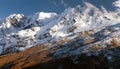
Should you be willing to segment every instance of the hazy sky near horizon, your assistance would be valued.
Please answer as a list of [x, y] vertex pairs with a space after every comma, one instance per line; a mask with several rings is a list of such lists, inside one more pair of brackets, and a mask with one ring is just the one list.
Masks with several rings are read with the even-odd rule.
[[113, 1], [117, 1], [115, 0], [101, 0], [103, 1], [99, 0], [0, 0], [0, 18], [4, 18], [10, 15], [11, 14], [23, 13], [24, 14], [27, 16], [37, 12], [42, 12], [40, 11], [47, 12], [55, 12], [59, 14], [59, 13], [63, 12], [65, 8], [70, 7], [74, 7], [78, 5], [78, 4], [82, 4], [83, 1], [87, 1], [93, 4], [98, 7], [100, 7], [102, 4], [106, 9], [111, 10], [113, 10], [112, 3]]

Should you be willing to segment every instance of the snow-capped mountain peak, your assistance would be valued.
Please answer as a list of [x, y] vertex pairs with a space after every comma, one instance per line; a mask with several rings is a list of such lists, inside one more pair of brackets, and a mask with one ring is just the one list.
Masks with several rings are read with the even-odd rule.
[[13, 14], [9, 16], [6, 18], [6, 24], [9, 24], [5, 26], [7, 26], [8, 29], [11, 25], [14, 26], [18, 26], [18, 23], [22, 23], [19, 21], [21, 21], [25, 18], [23, 14]]
[[8, 19], [17, 18], [15, 19], [20, 19], [24, 17], [24, 14], [13, 14], [9, 15], [6, 19], [6, 20]]
[[43, 20], [47, 18], [50, 18], [57, 15], [56, 13], [47, 13], [43, 12], [39, 12], [34, 14], [38, 15], [38, 19]]

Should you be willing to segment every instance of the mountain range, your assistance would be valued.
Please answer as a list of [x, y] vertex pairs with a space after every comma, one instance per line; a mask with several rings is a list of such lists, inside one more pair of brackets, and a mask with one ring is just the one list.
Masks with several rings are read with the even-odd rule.
[[[82, 64], [87, 61], [90, 63], [94, 62], [92, 67], [96, 66], [98, 66], [94, 68], [99, 68], [99, 66], [102, 68], [115, 68], [119, 67], [120, 63], [117, 61], [120, 61], [119, 57], [120, 51], [119, 49], [120, 45], [120, 9], [117, 1], [112, 4], [116, 7], [116, 11], [108, 11], [102, 6], [99, 8], [87, 2], [84, 3], [84, 7], [80, 5], [79, 5], [74, 8], [69, 7], [62, 12], [64, 13], [59, 14], [52, 12], [38, 12], [29, 16], [25, 16], [24, 14], [13, 14], [4, 19], [0, 21], [0, 55], [1, 53], [0, 61], [4, 60], [4, 62], [0, 64], [1, 68], [6, 69], [10, 67], [11, 69], [15, 69], [19, 67], [20, 69], [29, 67], [33, 65], [39, 64], [40, 68], [44, 68], [45, 69], [44, 65], [42, 63], [50, 61], [50, 62], [47, 69], [48, 69], [51, 62], [55, 65], [54, 63], [58, 63], [58, 65], [51, 67], [54, 69], [65, 69], [67, 68], [65, 64], [64, 60], [66, 60], [66, 63], [68, 63], [68, 67], [70, 62], [73, 66], [74, 67], [70, 69], [73, 69], [77, 66], [74, 66], [75, 65], [80, 64], [82, 68]], [[89, 64], [84, 63], [88, 66], [89, 69]], [[104, 62], [107, 65], [103, 66]], [[70, 59], [69, 61], [66, 59]], [[23, 64], [22, 62], [23, 59]]]

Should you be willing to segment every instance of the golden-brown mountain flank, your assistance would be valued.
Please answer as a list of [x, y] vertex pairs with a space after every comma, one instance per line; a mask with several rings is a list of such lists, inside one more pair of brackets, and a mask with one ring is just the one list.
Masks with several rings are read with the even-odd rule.
[[[77, 61], [79, 61], [78, 63], [74, 63], [69, 56], [64, 57], [62, 58], [56, 59], [49, 54], [50, 50], [42, 50], [46, 47], [43, 47], [46, 45], [42, 45], [40, 46], [36, 46], [28, 49], [22, 52], [10, 54], [1, 56], [0, 59], [0, 69], [94, 69], [92, 68], [99, 69], [110, 69], [108, 68], [118, 69], [120, 68], [119, 63], [115, 65], [114, 66], [114, 63], [112, 67], [110, 63], [117, 60], [116, 64], [118, 62], [119, 62], [120, 59], [116, 57], [112, 59], [112, 62], [110, 62], [105, 58], [104, 59], [105, 54], [103, 53], [102, 53], [98, 56], [93, 55], [89, 56], [85, 55], [87, 54], [82, 54], [78, 57]], [[114, 49], [110, 49], [113, 50], [114, 52]], [[116, 50], [119, 51], [119, 50], [120, 49]]]
[[13, 69], [20, 69], [31, 66], [32, 65], [38, 64], [39, 63], [43, 63], [49, 61], [51, 58], [47, 56], [48, 51], [44, 50], [42, 51], [40, 50], [44, 48], [41, 48], [44, 46], [39, 46], [41, 47], [35, 47], [28, 49], [25, 51], [19, 53], [15, 53], [7, 55], [4, 55], [0, 57], [0, 67], [4, 69], [10, 69], [8, 68]]

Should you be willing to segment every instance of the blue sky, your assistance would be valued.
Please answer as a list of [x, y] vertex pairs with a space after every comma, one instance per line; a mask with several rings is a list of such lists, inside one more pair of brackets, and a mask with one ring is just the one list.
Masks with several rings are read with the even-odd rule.
[[109, 10], [113, 10], [112, 3], [112, 2], [116, 0], [0, 0], [0, 18], [4, 18], [10, 15], [11, 14], [18, 13], [22, 13], [26, 15], [27, 16], [37, 12], [43, 11], [44, 12], [55, 12], [59, 14], [59, 13], [63, 12], [65, 8], [70, 7], [68, 6], [74, 7], [79, 4], [82, 4], [82, 1], [87, 1], [93, 4], [98, 7], [100, 7], [102, 5]]

